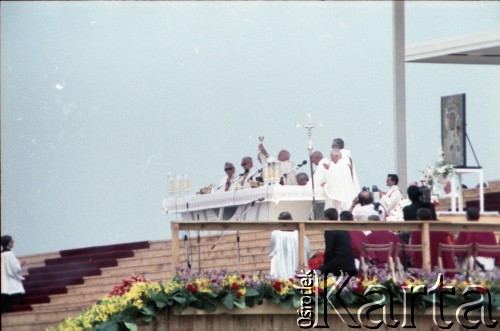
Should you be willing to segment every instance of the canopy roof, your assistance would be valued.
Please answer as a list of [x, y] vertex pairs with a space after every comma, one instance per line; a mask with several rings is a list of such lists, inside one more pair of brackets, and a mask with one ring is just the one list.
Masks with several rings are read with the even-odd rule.
[[406, 62], [437, 63], [464, 64], [500, 64], [500, 29], [492, 32], [464, 36], [460, 36], [446, 39], [433, 40], [417, 44], [408, 45], [406, 48], [406, 54], [405, 58]]

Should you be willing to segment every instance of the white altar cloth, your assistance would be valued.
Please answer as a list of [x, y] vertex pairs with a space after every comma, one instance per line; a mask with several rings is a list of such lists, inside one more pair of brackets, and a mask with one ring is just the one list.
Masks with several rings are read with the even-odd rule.
[[[243, 220], [247, 219], [258, 220], [276, 220], [280, 211], [289, 211], [295, 219], [308, 219], [311, 213], [313, 196], [311, 187], [294, 185], [284, 186], [276, 184], [274, 185], [268, 185], [256, 188], [249, 188], [225, 192], [217, 192], [209, 194], [181, 196], [165, 199], [163, 203], [164, 210], [170, 214], [180, 214], [184, 220]], [[315, 200], [319, 202], [323, 202], [325, 197], [323, 188], [315, 189]]]

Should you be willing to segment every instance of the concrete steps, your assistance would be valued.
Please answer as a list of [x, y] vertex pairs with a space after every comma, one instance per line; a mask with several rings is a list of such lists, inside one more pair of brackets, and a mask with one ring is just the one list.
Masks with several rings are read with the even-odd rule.
[[[57, 325], [64, 318], [77, 315], [100, 299], [108, 295], [114, 286], [121, 284], [122, 279], [127, 279], [135, 275], [151, 280], [168, 281], [173, 275], [171, 260], [171, 241], [151, 241], [148, 249], [135, 249], [133, 256], [118, 258], [116, 266], [100, 268], [100, 275], [83, 276], [83, 284], [67, 285], [67, 293], [49, 295], [50, 302], [31, 305], [32, 311], [11, 313], [2, 317], [2, 327], [6, 330], [43, 330], [48, 327]], [[222, 233], [210, 236], [202, 236], [199, 245], [202, 270], [206, 271], [223, 269], [238, 270], [236, 232], [226, 232], [226, 234], [212, 251], [212, 246], [219, 240]], [[269, 243], [270, 231], [240, 231], [240, 260], [239, 271], [247, 274], [259, 271], [269, 272]], [[193, 270], [198, 270], [198, 244], [195, 231], [191, 231], [187, 242], [181, 240], [181, 251], [184, 252], [184, 245], [188, 244], [190, 251], [189, 256]], [[59, 253], [48, 253], [23, 258], [28, 260], [32, 269], [45, 266], [44, 260], [61, 258]], [[306, 233], [311, 243], [311, 254], [324, 249], [323, 231]], [[180, 265], [187, 266], [185, 254], [182, 254]]]

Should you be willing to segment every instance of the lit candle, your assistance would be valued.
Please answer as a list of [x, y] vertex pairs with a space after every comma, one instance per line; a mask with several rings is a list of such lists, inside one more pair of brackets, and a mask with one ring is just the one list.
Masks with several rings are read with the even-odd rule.
[[189, 179], [188, 175], [185, 175], [184, 178], [184, 191], [187, 192], [189, 191], [189, 185], [190, 187]]
[[168, 178], [168, 192], [171, 193], [174, 191], [174, 181], [173, 177], [169, 175]]
[[308, 124], [311, 124], [312, 122], [312, 118], [311, 113], [309, 113], [307, 114], [308, 118]]
[[181, 191], [181, 176], [179, 175], [177, 175], [176, 180], [176, 190], [174, 191], [179, 192]]

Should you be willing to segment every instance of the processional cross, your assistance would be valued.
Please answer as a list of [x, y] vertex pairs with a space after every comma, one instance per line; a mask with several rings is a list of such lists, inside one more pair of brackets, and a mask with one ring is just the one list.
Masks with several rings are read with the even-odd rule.
[[317, 215], [316, 207], [315, 194], [315, 189], [313, 165], [312, 158], [313, 150], [312, 135], [312, 131], [315, 127], [315, 126], [312, 122], [312, 117], [310, 113], [307, 114], [308, 119], [308, 123], [306, 124], [297, 124], [297, 127], [302, 127], [306, 129], [307, 131], [308, 137], [308, 141], [307, 148], [309, 152], [310, 174], [310, 179], [312, 186], [312, 200], [314, 219], [316, 219], [317, 220], [320, 215]]
[[[312, 136], [312, 129], [316, 127], [314, 125], [312, 122], [312, 117], [310, 113], [307, 114], [308, 118], [308, 123], [303, 125], [302, 124], [298, 124], [297, 127], [302, 127], [306, 129], [308, 133], [308, 143], [307, 148], [309, 152], [310, 156], [311, 156], [313, 151]], [[311, 168], [312, 170], [312, 166], [311, 164]]]

